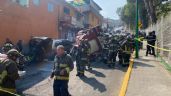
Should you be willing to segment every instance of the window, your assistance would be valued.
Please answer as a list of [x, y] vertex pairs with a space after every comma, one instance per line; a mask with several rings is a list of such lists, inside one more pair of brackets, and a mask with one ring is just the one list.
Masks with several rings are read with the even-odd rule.
[[64, 7], [64, 13], [69, 15], [70, 13], [70, 9], [66, 7]]
[[11, 0], [14, 2], [20, 4], [20, 5], [25, 7], [29, 7], [29, 0]]
[[37, 6], [41, 5], [40, 4], [40, 0], [33, 0], [33, 4]]
[[52, 3], [48, 3], [48, 10], [49, 12], [53, 12], [54, 8], [54, 7]]

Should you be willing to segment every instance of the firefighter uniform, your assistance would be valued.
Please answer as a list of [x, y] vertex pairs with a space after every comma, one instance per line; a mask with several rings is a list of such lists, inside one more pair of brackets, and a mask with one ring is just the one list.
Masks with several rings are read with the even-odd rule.
[[21, 56], [21, 55], [17, 50], [13, 49], [9, 50], [7, 53], [7, 57], [9, 58], [0, 58], [0, 87], [2, 90], [0, 90], [0, 96], [12, 96], [9, 93], [2, 91], [3, 90], [13, 93], [16, 93], [16, 89], [15, 80], [17, 80], [19, 77], [17, 65], [16, 60], [13, 59], [15, 55], [16, 58]]
[[6, 53], [11, 49], [13, 48], [13, 44], [9, 43], [5, 43], [2, 49], [4, 53]]
[[123, 46], [122, 44], [122, 49], [119, 50], [119, 63], [124, 66], [129, 64], [130, 59], [131, 55], [131, 50], [132, 50], [129, 42], [126, 42]]
[[[74, 67], [73, 62], [70, 55], [69, 55], [65, 53], [65, 54], [59, 57], [60, 56], [55, 56], [54, 62], [54, 66], [52, 74], [51, 73], [51, 78], [55, 77], [53, 78], [55, 78], [53, 86], [54, 92], [54, 96], [70, 96], [68, 90], [68, 84], [70, 71], [72, 71]], [[62, 71], [64, 71], [64, 74], [62, 75], [59, 73]]]
[[108, 66], [110, 67], [114, 67], [116, 62], [116, 59], [118, 51], [117, 46], [118, 48], [117, 40], [116, 42], [115, 38], [112, 38], [112, 39], [109, 45], [109, 51], [108, 58], [109, 56], [108, 61]]
[[86, 65], [88, 70], [92, 70], [90, 60], [90, 54], [91, 50], [90, 45], [89, 46], [87, 39], [85, 42], [84, 48], [85, 52], [84, 53], [87, 59], [87, 65]]
[[89, 57], [88, 59], [89, 52], [89, 48], [86, 42], [82, 41], [80, 45], [79, 45], [77, 49], [76, 58], [77, 72], [77, 76], [84, 76], [85, 68], [87, 64], [90, 69], [90, 65], [88, 65], [89, 63]]
[[84, 54], [82, 53], [82, 49], [79, 45], [77, 48], [76, 46], [76, 51], [75, 56], [76, 62], [77, 72], [76, 76], [83, 76], [84, 75], [85, 67], [85, 66], [82, 62], [81, 57], [82, 59], [81, 54]]
[[108, 39], [105, 39], [103, 46], [103, 52], [102, 57], [103, 55], [103, 63], [107, 64], [108, 55], [109, 51], [109, 43]]

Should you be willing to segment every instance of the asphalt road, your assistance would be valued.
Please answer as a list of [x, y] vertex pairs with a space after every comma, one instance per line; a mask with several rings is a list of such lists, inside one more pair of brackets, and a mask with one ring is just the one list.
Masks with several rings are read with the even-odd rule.
[[[119, 65], [117, 64], [114, 69], [111, 69], [109, 68], [104, 64], [100, 62], [92, 63], [93, 69], [92, 71], [86, 71], [85, 73], [86, 77], [82, 78], [76, 77], [76, 68], [73, 69], [75, 70], [71, 72], [70, 77], [69, 86], [69, 90], [72, 95], [73, 96], [118, 96], [125, 72], [127, 69], [128, 68], [123, 68]], [[53, 96], [53, 92], [52, 88], [53, 84], [53, 80], [49, 81], [48, 78], [50, 75], [52, 67], [52, 63], [54, 62], [46, 62], [36, 65], [28, 66], [30, 67], [26, 68], [27, 74], [18, 81], [17, 82], [17, 90], [25, 96]]]

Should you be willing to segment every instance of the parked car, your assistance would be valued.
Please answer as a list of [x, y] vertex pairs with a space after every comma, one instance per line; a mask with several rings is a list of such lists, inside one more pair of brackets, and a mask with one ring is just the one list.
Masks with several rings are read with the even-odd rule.
[[63, 45], [65, 47], [65, 51], [68, 53], [70, 53], [70, 51], [73, 46], [73, 42], [70, 41], [66, 39], [56, 39], [58, 40], [53, 40], [52, 47], [53, 50], [55, 50], [55, 48], [59, 45]]
[[52, 43], [52, 39], [47, 37], [34, 37], [30, 40], [29, 45], [29, 55], [31, 56], [32, 60], [30, 61], [36, 62], [40, 62], [44, 60], [46, 56], [47, 53], [53, 49], [51, 47]]

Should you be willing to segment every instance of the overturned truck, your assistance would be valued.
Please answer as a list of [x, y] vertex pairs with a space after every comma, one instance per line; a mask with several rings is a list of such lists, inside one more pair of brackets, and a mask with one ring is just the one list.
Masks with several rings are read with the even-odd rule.
[[98, 37], [99, 37], [100, 32], [102, 32], [102, 30], [100, 26], [98, 26], [88, 29], [79, 31], [78, 33], [75, 42], [76, 40], [75, 46], [80, 46], [81, 42], [81, 41], [86, 40], [88, 41], [88, 44], [90, 48], [89, 55], [90, 53], [89, 57], [90, 55], [89, 59], [91, 57], [91, 59], [94, 59], [92, 57], [94, 57], [99, 56], [97, 55], [101, 52], [102, 48], [101, 44]]

